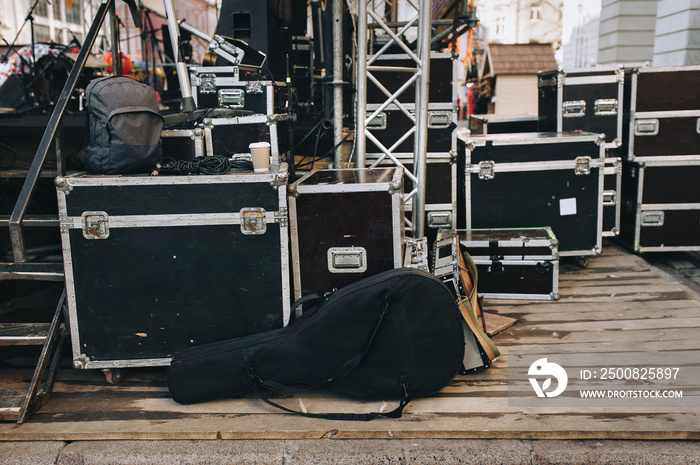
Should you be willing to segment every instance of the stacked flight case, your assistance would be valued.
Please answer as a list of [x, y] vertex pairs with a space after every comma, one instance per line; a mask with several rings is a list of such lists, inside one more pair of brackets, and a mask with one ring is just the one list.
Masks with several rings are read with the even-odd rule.
[[700, 94], [696, 90], [700, 84], [700, 66], [678, 67], [644, 67], [627, 70], [625, 82], [625, 142], [620, 148], [620, 154], [623, 158], [623, 197], [621, 239], [637, 252], [672, 251], [700, 251], [700, 191], [697, 187], [700, 170]]
[[621, 164], [617, 152], [624, 142], [623, 109], [625, 100], [624, 89], [626, 70], [633, 69], [617, 66], [598, 66], [589, 68], [562, 69], [540, 72], [538, 76], [538, 103], [541, 131], [583, 131], [604, 134], [606, 153], [604, 175], [603, 206], [603, 237], [617, 236], [620, 230], [620, 203]]
[[[431, 241], [436, 235], [438, 229], [454, 227], [456, 215], [456, 166], [454, 162], [456, 153], [457, 97], [459, 78], [458, 62], [455, 56], [449, 53], [431, 52], [430, 65], [430, 83], [427, 120], [428, 144], [426, 158], [425, 189], [426, 235]], [[384, 54], [371, 64], [378, 66], [390, 66], [389, 70], [372, 70], [379, 84], [369, 79], [367, 85], [367, 116], [379, 112], [367, 125], [366, 160], [367, 166], [388, 166], [394, 164], [387, 152], [403, 165], [408, 173], [413, 173], [414, 142], [415, 88], [413, 83], [399, 96], [400, 103], [393, 103], [383, 108], [383, 102], [406, 82], [406, 70], [416, 66], [413, 60], [405, 54]], [[409, 194], [415, 185], [410, 176], [406, 174], [404, 192]], [[405, 205], [407, 218], [411, 219], [411, 202]], [[387, 91], [382, 92], [381, 86]]]
[[193, 96], [198, 108], [186, 121], [177, 123], [174, 127], [166, 126], [161, 134], [164, 155], [175, 159], [190, 160], [198, 156], [220, 155], [229, 157], [233, 155], [249, 153], [249, 144], [257, 142], [270, 142], [271, 164], [276, 165], [283, 161], [283, 155], [288, 151], [288, 137], [280, 137], [289, 130], [289, 116], [285, 111], [287, 103], [287, 89], [283, 82], [252, 80], [239, 80], [239, 69], [235, 66], [205, 66], [190, 68], [190, 78]]
[[458, 282], [459, 268], [457, 257], [458, 247], [468, 253], [477, 268], [479, 294], [486, 298], [521, 300], [557, 300], [559, 269], [558, 241], [548, 226], [543, 228], [485, 229], [441, 231], [440, 239], [435, 242], [433, 257], [433, 273], [444, 282], [448, 281]]
[[601, 135], [579, 132], [562, 133], [526, 133], [458, 136], [457, 170], [458, 202], [457, 229], [474, 229], [550, 227], [559, 241], [559, 256], [583, 256], [600, 254], [602, 244], [602, 220], [604, 153], [603, 141]]
[[624, 69], [618, 66], [600, 66], [592, 68], [582, 68], [567, 70], [562, 69], [540, 72], [538, 76], [538, 111], [540, 118], [540, 131], [553, 132], [568, 132], [577, 130], [605, 134], [605, 148], [617, 148], [622, 144], [623, 122]]
[[190, 79], [193, 97], [198, 108], [225, 108], [249, 111], [253, 114], [268, 114], [283, 113], [287, 103], [287, 89], [284, 82], [254, 80], [240, 80], [238, 74], [238, 68], [234, 66], [207, 66], [190, 68]]
[[539, 124], [539, 116], [531, 114], [508, 115], [487, 114], [483, 115], [469, 115], [469, 126], [471, 133], [475, 135], [480, 134], [517, 133], [524, 132], [536, 132], [540, 131]]
[[401, 166], [369, 169], [314, 170], [291, 185], [289, 202], [291, 226], [292, 262], [295, 299], [314, 293], [321, 295], [383, 271], [400, 267], [403, 259], [402, 251], [404, 235], [403, 186], [402, 182], [403, 172]]
[[239, 173], [218, 175], [159, 176], [135, 175], [113, 176], [72, 175], [56, 179], [74, 367], [79, 368], [113, 369], [125, 367], [169, 365], [173, 353], [187, 347], [282, 327], [289, 322], [290, 294], [287, 201], [287, 173], [285, 165], [271, 168], [269, 173]]

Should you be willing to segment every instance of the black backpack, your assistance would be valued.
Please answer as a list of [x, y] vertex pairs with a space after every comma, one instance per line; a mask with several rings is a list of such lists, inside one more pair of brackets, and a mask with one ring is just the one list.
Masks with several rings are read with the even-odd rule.
[[301, 317], [286, 327], [244, 337], [192, 347], [175, 354], [167, 374], [168, 386], [173, 399], [181, 403], [191, 403], [255, 392], [265, 401], [292, 413], [298, 413], [270, 401], [263, 391], [268, 390], [287, 393], [300, 393], [321, 387], [358, 399], [402, 399], [398, 409], [387, 413], [349, 414], [302, 414], [310, 417], [343, 420], [368, 420], [377, 416], [400, 417], [401, 411], [411, 398], [430, 395], [440, 390], [451, 381], [461, 368], [465, 351], [465, 336], [461, 314], [451, 293], [438, 279], [427, 273], [410, 267], [386, 271], [352, 284], [313, 302], [313, 295], [301, 299], [307, 309]]
[[162, 156], [160, 135], [163, 127], [163, 119], [159, 112], [157, 97], [154, 89], [129, 77], [123, 76], [111, 76], [94, 80], [86, 87], [86, 106], [89, 117], [89, 141], [85, 154], [85, 167], [90, 172], [104, 174], [150, 173]]

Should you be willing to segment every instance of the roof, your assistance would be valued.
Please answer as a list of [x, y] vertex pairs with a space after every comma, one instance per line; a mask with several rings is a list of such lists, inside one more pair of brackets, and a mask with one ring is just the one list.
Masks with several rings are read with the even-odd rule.
[[556, 69], [558, 66], [554, 58], [554, 53], [551, 44], [503, 44], [493, 43], [488, 46], [487, 59], [484, 65], [482, 77], [488, 77], [500, 75], [509, 75], [536, 74], [540, 71]]

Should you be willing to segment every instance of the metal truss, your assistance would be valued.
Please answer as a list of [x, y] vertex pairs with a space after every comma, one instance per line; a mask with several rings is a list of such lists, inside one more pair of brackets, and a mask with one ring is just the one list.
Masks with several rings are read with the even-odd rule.
[[[404, 203], [412, 202], [412, 221], [406, 220], [415, 239], [424, 237], [425, 217], [425, 179], [427, 144], [428, 84], [430, 61], [430, 37], [432, 0], [405, 0], [401, 2], [403, 16], [411, 17], [406, 21], [396, 22], [398, 1], [358, 0], [357, 38], [357, 70], [356, 139], [357, 165], [361, 167], [367, 166], [366, 153], [366, 141], [371, 141], [381, 152], [380, 157], [369, 166], [374, 167], [388, 161], [403, 167], [405, 176], [413, 182], [413, 190], [404, 193]], [[372, 124], [382, 112], [391, 106], [406, 115], [413, 124], [395, 143], [388, 147], [381, 143], [372, 131]], [[405, 67], [378, 65], [378, 60], [388, 51], [397, 47], [411, 60], [411, 66]], [[411, 136], [414, 137], [413, 169], [409, 170], [394, 154], [396, 148]], [[406, 79], [393, 94], [377, 79], [375, 72], [396, 72]], [[368, 115], [367, 104], [367, 86], [368, 80], [382, 92], [387, 99]], [[406, 105], [407, 88], [415, 85], [415, 112], [410, 112]], [[373, 54], [368, 54], [377, 35], [385, 35], [387, 42]], [[415, 43], [408, 43], [407, 37], [415, 38]]]

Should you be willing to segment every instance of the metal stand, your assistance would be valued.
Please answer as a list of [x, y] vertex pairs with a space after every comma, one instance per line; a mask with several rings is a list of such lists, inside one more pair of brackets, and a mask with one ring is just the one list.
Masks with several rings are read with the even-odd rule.
[[176, 61], [176, 70], [182, 98], [181, 103], [181, 111], [188, 112], [195, 110], [196, 108], [191, 88], [189, 74], [181, 53], [181, 50], [179, 46], [180, 40], [179, 26], [177, 22], [177, 18], [175, 6], [172, 0], [164, 0], [164, 4], [166, 13], [170, 39], [173, 51], [173, 55]]

